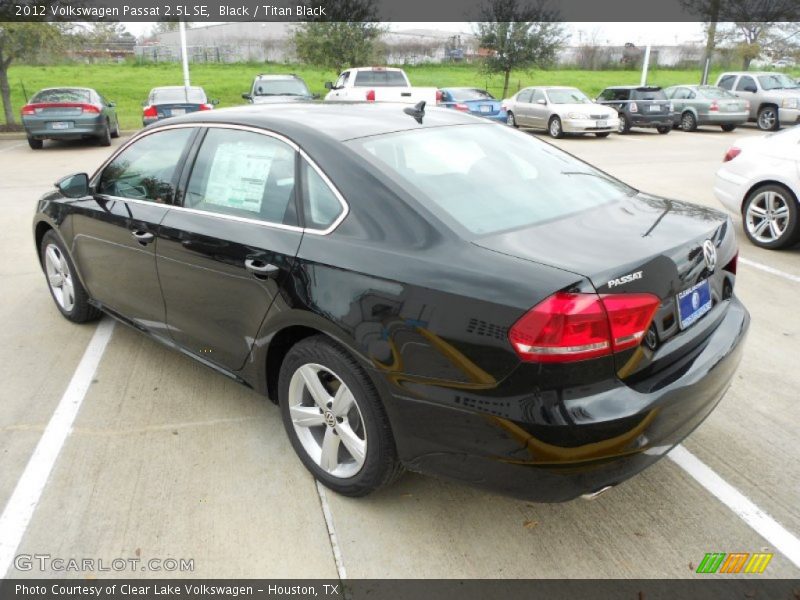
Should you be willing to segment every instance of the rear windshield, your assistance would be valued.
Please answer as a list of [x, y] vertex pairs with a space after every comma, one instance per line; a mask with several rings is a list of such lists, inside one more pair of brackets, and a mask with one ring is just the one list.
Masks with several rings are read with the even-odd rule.
[[402, 72], [398, 71], [358, 71], [354, 83], [354, 87], [363, 87], [367, 86], [376, 87], [406, 87], [408, 84]]
[[491, 94], [484, 90], [476, 89], [449, 89], [447, 91], [454, 101], [460, 102], [478, 100], [491, 100], [495, 98]]
[[667, 100], [664, 90], [658, 89], [660, 90], [633, 90], [632, 99], [637, 100]]
[[703, 96], [707, 98], [714, 99], [725, 99], [736, 98], [736, 96], [724, 89], [716, 87], [703, 87], [698, 89], [699, 93]]
[[311, 95], [308, 89], [303, 81], [296, 79], [280, 79], [276, 80], [256, 80], [254, 87], [254, 95], [259, 96], [307, 96]]
[[151, 94], [151, 104], [187, 103], [192, 103], [201, 104], [206, 102], [206, 96], [201, 88], [189, 88], [187, 96], [184, 88], [176, 88], [174, 89], [155, 89]]
[[582, 91], [572, 88], [574, 89], [548, 89], [547, 94], [551, 103], [556, 104], [576, 104], [593, 103]]
[[633, 189], [550, 145], [513, 129], [491, 125], [477, 124], [421, 129], [352, 140], [347, 143], [362, 156], [374, 164], [449, 225], [477, 236], [541, 223], [587, 210], [635, 193]]
[[75, 89], [63, 88], [61, 89], [53, 89], [40, 91], [31, 99], [31, 103], [64, 102], [87, 103], [91, 102], [89, 90], [81, 89]]

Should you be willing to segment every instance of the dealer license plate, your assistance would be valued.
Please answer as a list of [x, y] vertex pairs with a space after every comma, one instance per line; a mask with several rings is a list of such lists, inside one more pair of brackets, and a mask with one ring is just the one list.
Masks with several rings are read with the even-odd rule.
[[60, 130], [67, 129], [71, 126], [69, 122], [51, 122], [50, 125], [51, 129], [56, 129]]
[[649, 110], [652, 112], [656, 112], [661, 110], [661, 106], [659, 105], [650, 105]]
[[686, 329], [692, 325], [704, 315], [711, 310], [712, 304], [709, 281], [707, 279], [702, 281], [690, 288], [679, 293], [677, 296], [680, 329]]

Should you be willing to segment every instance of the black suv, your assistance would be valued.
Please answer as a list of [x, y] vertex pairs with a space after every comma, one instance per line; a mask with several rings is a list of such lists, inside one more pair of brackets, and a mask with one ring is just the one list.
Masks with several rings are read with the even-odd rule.
[[672, 103], [666, 96], [662, 88], [651, 86], [613, 86], [605, 89], [597, 98], [596, 102], [609, 106], [617, 110], [619, 115], [619, 133], [624, 134], [628, 133], [632, 127], [656, 128], [659, 134], [668, 134], [673, 127]]

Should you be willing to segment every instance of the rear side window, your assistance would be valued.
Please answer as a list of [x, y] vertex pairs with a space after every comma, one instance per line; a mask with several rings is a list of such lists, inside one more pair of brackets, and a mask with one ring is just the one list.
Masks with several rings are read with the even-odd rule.
[[406, 87], [408, 84], [402, 72], [398, 71], [357, 71], [354, 83], [354, 87]]
[[193, 128], [179, 128], [152, 133], [135, 142], [116, 157], [104, 169], [98, 182], [98, 193], [106, 195], [173, 205], [175, 198], [175, 190], [178, 167], [188, 141], [194, 133]]
[[62, 89], [53, 89], [40, 91], [31, 99], [31, 103], [60, 103], [64, 102], [87, 103], [91, 103], [91, 95], [89, 90], [81, 89], [74, 89], [64, 88]]
[[752, 77], [748, 76], [742, 76], [739, 81], [736, 87], [736, 91], [747, 91], [747, 88], [753, 89], [757, 89], [755, 81]]
[[530, 103], [532, 96], [532, 90], [528, 89], [529, 90], [522, 90], [517, 97], [517, 102], [526, 103]]
[[301, 168], [305, 193], [304, 198], [304, 224], [306, 228], [324, 230], [331, 226], [343, 211], [342, 205], [332, 189], [323, 178], [307, 161], [303, 160]]
[[295, 150], [281, 140], [253, 132], [219, 128], [210, 128], [197, 155], [187, 187], [185, 207], [279, 224], [297, 225], [297, 212], [295, 202]]
[[677, 88], [672, 91], [671, 97], [677, 100], [688, 99], [693, 96], [692, 92], [687, 88]]
[[726, 90], [732, 90], [736, 78], [735, 75], [724, 75], [720, 80], [717, 86]]

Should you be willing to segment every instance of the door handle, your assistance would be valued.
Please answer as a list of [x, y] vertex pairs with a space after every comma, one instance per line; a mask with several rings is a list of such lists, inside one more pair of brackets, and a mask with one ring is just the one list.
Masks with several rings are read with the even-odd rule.
[[265, 278], [272, 277], [278, 274], [280, 269], [276, 265], [270, 264], [258, 259], [248, 259], [245, 260], [245, 265], [246, 269], [258, 277]]
[[143, 230], [132, 230], [131, 233], [138, 243], [142, 245], [146, 245], [153, 241], [154, 237], [154, 234]]

